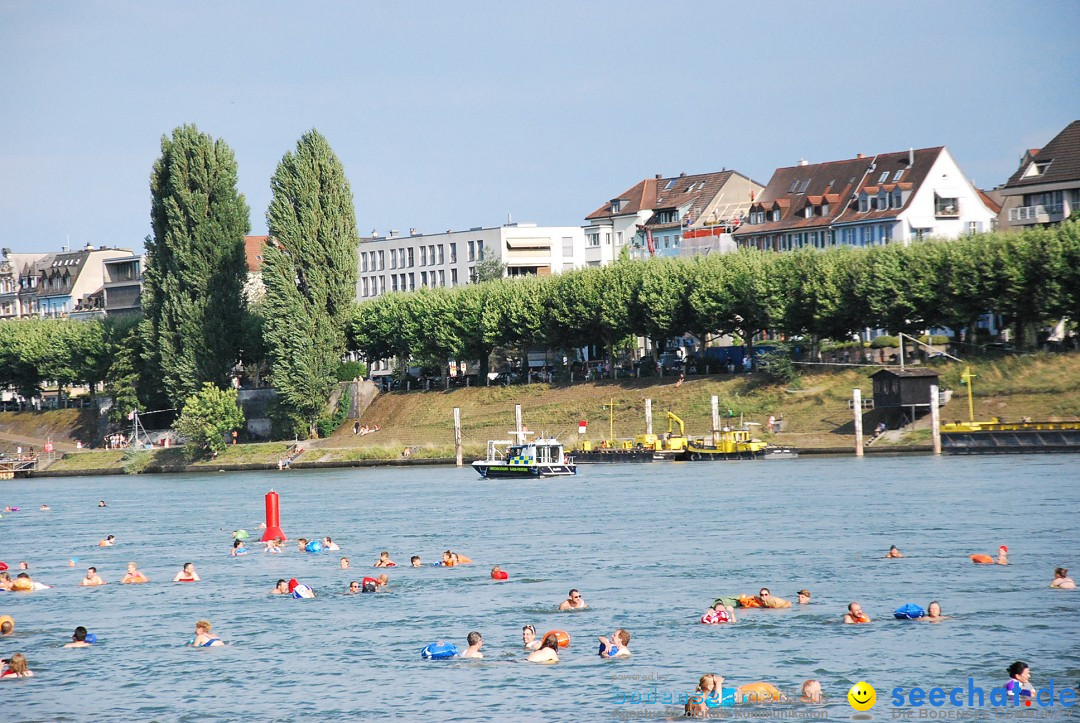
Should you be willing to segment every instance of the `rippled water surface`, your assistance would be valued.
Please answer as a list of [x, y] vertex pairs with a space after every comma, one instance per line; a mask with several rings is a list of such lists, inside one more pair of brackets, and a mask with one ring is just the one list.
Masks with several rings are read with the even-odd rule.
[[[35, 578], [55, 588], [30, 594], [0, 592], [0, 611], [17, 619], [17, 635], [0, 640], [0, 655], [24, 651], [37, 678], [3, 683], [7, 710], [21, 719], [84, 718], [134, 719], [426, 717], [436, 719], [594, 719], [653, 706], [616, 703], [619, 693], [686, 695], [704, 672], [718, 672], [733, 684], [765, 679], [785, 689], [817, 677], [830, 697], [829, 717], [848, 719], [847, 689], [862, 678], [878, 688], [877, 718], [888, 717], [888, 690], [895, 686], [1002, 685], [1006, 665], [1018, 657], [1031, 663], [1034, 683], [1080, 684], [1080, 592], [1048, 589], [1056, 565], [1080, 570], [1080, 457], [1066, 455], [1025, 457], [824, 459], [582, 467], [578, 478], [546, 481], [482, 481], [468, 467], [20, 480], [0, 482], [0, 504], [23, 508], [0, 519], [0, 557], [12, 567], [25, 558]], [[306, 554], [227, 556], [233, 529], [257, 530], [268, 488], [280, 491], [283, 529], [291, 538], [333, 536], [342, 553]], [[715, 596], [756, 592], [763, 585], [784, 598], [807, 586], [814, 602], [800, 609], [743, 612], [737, 625], [706, 627], [697, 620]], [[519, 629], [567, 629], [573, 641], [556, 666], [524, 664]], [[445, 638], [463, 647], [470, 629], [484, 633], [484, 661], [423, 662], [418, 652], [427, 643]], [[364, 576], [383, 548], [398, 561], [387, 593], [346, 596], [347, 581]], [[953, 619], [937, 624], [894, 621], [890, 612], [907, 601], [925, 605], [934, 598]], [[618, 627], [632, 631], [631, 660], [599, 660], [596, 637]], [[432, 562], [448, 547], [474, 558], [475, 564], [456, 568], [406, 568], [412, 553]], [[211, 649], [184, 648], [198, 618], [208, 618], [228, 646]], [[267, 594], [277, 579], [293, 577], [316, 588], [318, 600], [294, 600]], [[1011, 566], [972, 566], [966, 555], [994, 552], [1000, 543], [1010, 546]], [[857, 599], [876, 622], [862, 627], [838, 624], [848, 601]], [[92, 650], [61, 649], [80, 623], [101, 639]], [[554, 612], [570, 587], [580, 588], [591, 608], [582, 612]], [[184, 561], [194, 561], [204, 581], [195, 585], [168, 583]], [[127, 561], [137, 561], [153, 582], [145, 585], [119, 585]], [[78, 586], [89, 564], [111, 583], [99, 589]], [[493, 563], [510, 571], [508, 583], [488, 579]], [[883, 560], [890, 543], [900, 546], [907, 558]], [[117, 535], [115, 548], [95, 547], [106, 534]], [[353, 570], [339, 570], [339, 556], [350, 556]]]

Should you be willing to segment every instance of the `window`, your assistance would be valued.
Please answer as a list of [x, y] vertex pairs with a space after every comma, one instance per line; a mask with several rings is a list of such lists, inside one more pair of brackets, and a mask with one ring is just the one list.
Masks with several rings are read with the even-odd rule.
[[413, 268], [415, 264], [414, 261], [415, 261], [414, 254], [414, 250], [411, 246], [408, 250], [408, 267]]
[[623, 244], [623, 233], [624, 232], [620, 231], [616, 233], [616, 245], [618, 246], [622, 246]]
[[675, 179], [670, 179], [672, 180], [668, 180], [663, 190], [669, 190], [673, 187], [675, 183]]
[[904, 205], [902, 200], [903, 196], [901, 189], [898, 188], [893, 190], [892, 197], [892, 207], [899, 209]]
[[398, 291], [398, 277], [395, 273], [391, 278], [392, 278], [392, 291]]
[[451, 268], [451, 286], [458, 286], [458, 270], [455, 268]]
[[677, 234], [673, 236], [673, 245], [674, 247], [678, 247], [680, 243], [681, 235]]
[[469, 281], [472, 282], [476, 282], [476, 276], [475, 267], [468, 267]]
[[789, 188], [789, 193], [794, 193], [796, 189], [798, 186], [798, 180], [794, 180]]
[[438, 244], [438, 264], [441, 265], [445, 264], [444, 244]]
[[484, 240], [477, 240], [477, 257], [480, 261], [484, 259]]
[[782, 212], [781, 209], [777, 208], [772, 211], [772, 222], [778, 222], [781, 220], [781, 216]]
[[804, 209], [804, 218], [813, 218], [814, 214], [814, 210], [813, 206], [808, 204]]
[[364, 272], [368, 271], [368, 252], [361, 252], [361, 271]]
[[889, 175], [890, 175], [888, 171], [884, 171], [879, 178], [878, 184], [880, 184], [885, 183], [888, 179]]
[[391, 269], [397, 269], [397, 254], [396, 250], [392, 249], [390, 251], [390, 259]]
[[978, 226], [978, 222], [974, 221], [970, 221], [967, 225], [967, 234], [971, 235], [977, 234], [979, 230]]
[[440, 287], [446, 287], [445, 280], [445, 271], [440, 269], [438, 272], [438, 282]]
[[807, 189], [811, 179], [806, 179], [801, 182], [798, 189], [798, 193], [804, 193]]
[[859, 194], [859, 199], [858, 206], [859, 212], [867, 212], [870, 208], [870, 204], [868, 195], [864, 192]]
[[468, 261], [472, 262], [476, 260], [476, 250], [475, 246], [476, 242], [471, 239], [468, 243]]
[[[411, 271], [408, 275], [409, 283], [409, 290], [413, 290], [416, 288], [415, 281], [415, 273]], [[411, 248], [410, 250], [410, 256], [411, 254]]]
[[385, 252], [381, 250], [378, 253], [378, 268], [374, 270], [385, 270]]
[[877, 199], [877, 206], [878, 210], [885, 210], [889, 208], [889, 201], [890, 197], [884, 190], [880, 190], [878, 194]]
[[369, 281], [368, 277], [364, 277], [362, 280], [363, 296], [365, 297], [369, 296]]
[[904, 173], [904, 169], [903, 169], [896, 171], [893, 177], [893, 182], [899, 182], [902, 177]]
[[822, 204], [821, 209], [821, 216], [828, 216], [830, 213], [830, 206], [827, 202]]
[[449, 244], [450, 258], [450, 263], [452, 264], [457, 262], [457, 246], [456, 242], [452, 242]]
[[588, 245], [592, 247], [598, 247], [600, 244], [600, 233], [591, 233], [587, 235]]
[[421, 261], [420, 265], [425, 267], [428, 263], [427, 246], [420, 246], [421, 257]]
[[386, 280], [385, 276], [381, 276], [376, 280], [378, 280], [380, 293], [385, 293], [386, 289]]
[[433, 244], [428, 246], [428, 257], [430, 265], [435, 265], [436, 262], [435, 247]]
[[604, 235], [604, 241], [605, 245], [610, 245], [611, 243], [611, 233], [609, 232], [605, 232]]
[[944, 197], [935, 193], [935, 216], [959, 216], [959, 210], [958, 199], [954, 197]]
[[428, 287], [428, 271], [421, 271], [421, 287]]

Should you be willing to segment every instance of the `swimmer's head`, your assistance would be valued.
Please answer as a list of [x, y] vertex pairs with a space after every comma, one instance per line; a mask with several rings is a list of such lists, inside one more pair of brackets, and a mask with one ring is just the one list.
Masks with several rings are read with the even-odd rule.
[[715, 680], [711, 674], [707, 674], [700, 677], [698, 687], [703, 692], [710, 691], [715, 689]]
[[382, 574], [378, 576], [377, 581], [380, 586], [385, 586], [389, 581], [389, 576], [386, 574]]
[[808, 602], [811, 596], [810, 591], [805, 589], [802, 589], [797, 592], [798, 601], [803, 603]]
[[522, 636], [524, 644], [528, 644], [535, 640], [536, 634], [535, 627], [531, 625], [525, 625], [522, 629]]
[[627, 646], [631, 638], [629, 631], [620, 628], [616, 630], [613, 636], [614, 641], [623, 646]]
[[935, 600], [930, 602], [927, 609], [929, 617], [939, 617], [941, 614], [941, 608], [939, 603]]
[[387, 560], [389, 559], [389, 555], [388, 551], [382, 551], [380, 554], [380, 560]]
[[410, 560], [412, 567], [421, 567], [421, 557], [413, 555]]
[[476, 631], [471, 631], [467, 637], [467, 641], [469, 646], [476, 646], [482, 642], [482, 635]]
[[808, 679], [802, 683], [801, 693], [803, 700], [807, 702], [819, 702], [822, 695], [822, 690], [820, 682], [815, 679]]
[[1063, 567], [1055, 568], [1055, 578], [1063, 578], [1067, 577], [1068, 573], [1067, 569]]
[[190, 573], [194, 571], [194, 565], [190, 562], [186, 562], [183, 566], [183, 571], [186, 573]]
[[1010, 665], [1007, 669], [1010, 678], [1016, 679], [1025, 682], [1030, 675], [1030, 669], [1027, 663], [1023, 661], [1016, 661]]
[[759, 592], [759, 597], [763, 599], [770, 596], [770, 590], [766, 588], [762, 588]]
[[212, 628], [211, 622], [207, 620], [198, 620], [195, 625], [196, 632], [209, 633]]
[[350, 592], [359, 592], [361, 587], [358, 581], [353, 580], [349, 584], [349, 588]]
[[285, 592], [288, 590], [288, 582], [284, 579], [279, 579], [276, 584], [276, 588], [278, 591]]

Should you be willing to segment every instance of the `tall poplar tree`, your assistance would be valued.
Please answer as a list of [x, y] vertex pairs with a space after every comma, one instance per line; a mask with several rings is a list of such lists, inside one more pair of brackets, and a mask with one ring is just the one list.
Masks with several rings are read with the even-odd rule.
[[178, 407], [206, 381], [223, 388], [237, 359], [243, 312], [242, 288], [247, 274], [243, 237], [249, 230], [249, 208], [237, 188], [237, 166], [233, 152], [225, 143], [199, 131], [194, 125], [183, 125], [161, 140], [161, 156], [155, 163], [151, 177], [151, 215], [153, 236], [146, 239], [147, 259], [142, 300], [146, 360], [167, 401]]
[[266, 289], [264, 334], [272, 366], [270, 379], [279, 392], [279, 406], [295, 422], [302, 422], [314, 436], [315, 422], [329, 398], [336, 380], [335, 373], [345, 351], [346, 330], [355, 296], [358, 239], [352, 193], [341, 163], [323, 136], [313, 129], [299, 139], [295, 152], [287, 152], [279, 164], [271, 182], [273, 194], [267, 217], [271, 241], [265, 250], [262, 274]]

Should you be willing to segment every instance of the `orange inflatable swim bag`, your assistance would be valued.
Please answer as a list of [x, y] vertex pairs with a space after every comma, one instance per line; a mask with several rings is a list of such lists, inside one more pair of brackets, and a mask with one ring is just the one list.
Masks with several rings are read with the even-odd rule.
[[995, 560], [989, 555], [983, 554], [974, 554], [970, 556], [970, 558], [974, 564], [994, 564]]
[[778, 701], [782, 700], [782, 692], [770, 683], [758, 681], [739, 686], [736, 692], [736, 701], [743, 703], [760, 703]]
[[496, 570], [491, 573], [491, 578], [497, 580], [508, 580], [508, 572], [501, 570]]
[[552, 630], [544, 634], [540, 639], [542, 641], [550, 635], [554, 635], [556, 638], [558, 643], [558, 647], [563, 648], [568, 647], [570, 643], [570, 636], [566, 631], [558, 630]]
[[744, 595], [740, 595], [738, 599], [739, 605], [740, 607], [749, 608], [756, 608], [761, 607], [761, 601], [756, 597]]
[[456, 562], [458, 564], [464, 564], [473, 563], [472, 559], [466, 556], [458, 554]]

